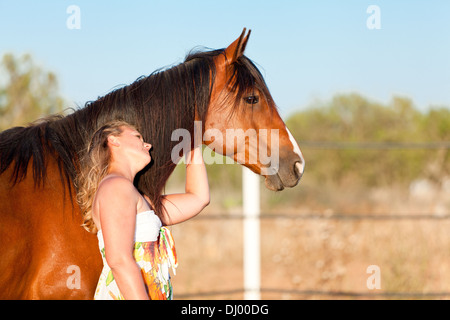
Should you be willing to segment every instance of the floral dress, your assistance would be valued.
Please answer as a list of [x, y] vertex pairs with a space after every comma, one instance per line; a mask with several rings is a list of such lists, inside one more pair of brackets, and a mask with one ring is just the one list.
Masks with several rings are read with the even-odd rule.
[[[173, 238], [169, 229], [163, 227], [159, 218], [155, 215], [153, 211], [147, 211], [136, 214], [136, 222], [135, 241], [133, 255], [141, 271], [150, 300], [170, 300], [174, 297], [170, 278], [169, 269], [171, 268], [175, 275], [175, 269], [178, 265], [177, 257]], [[124, 298], [120, 292], [110, 268], [107, 263], [105, 256], [105, 250], [102, 232], [100, 229], [97, 234], [99, 242], [99, 247], [102, 257], [104, 266], [97, 285], [94, 298], [96, 300], [123, 300]]]

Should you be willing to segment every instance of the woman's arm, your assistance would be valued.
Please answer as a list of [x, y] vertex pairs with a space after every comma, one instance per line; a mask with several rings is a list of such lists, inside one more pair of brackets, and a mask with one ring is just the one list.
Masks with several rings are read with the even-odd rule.
[[174, 194], [166, 195], [163, 200], [163, 204], [166, 210], [166, 214], [162, 219], [163, 224], [167, 225], [171, 225], [179, 223], [189, 219], [195, 216], [203, 210], [208, 205], [210, 200], [209, 187], [206, 169], [202, 154], [202, 145], [193, 149], [186, 157], [186, 171], [185, 193], [181, 194]]
[[136, 220], [137, 203], [139, 196], [132, 183], [126, 179], [121, 177], [114, 177], [104, 181], [98, 191], [97, 197], [98, 201], [100, 222], [102, 230], [105, 247], [105, 257], [120, 291], [125, 299], [149, 299], [145, 287], [141, 272], [133, 256], [135, 226]]

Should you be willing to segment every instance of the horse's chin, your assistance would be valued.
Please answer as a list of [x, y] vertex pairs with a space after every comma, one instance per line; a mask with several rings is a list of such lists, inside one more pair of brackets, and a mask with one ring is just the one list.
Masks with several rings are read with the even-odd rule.
[[294, 167], [294, 171], [289, 173], [282, 176], [280, 171], [274, 174], [270, 175], [265, 175], [265, 185], [267, 189], [274, 191], [280, 191], [287, 187], [291, 188], [297, 185], [302, 177], [303, 171], [302, 167], [297, 162]]
[[271, 175], [265, 176], [265, 184], [266, 188], [272, 191], [280, 191], [284, 189], [284, 185], [282, 184], [281, 180], [278, 175], [279, 174], [273, 174], [275, 175]]

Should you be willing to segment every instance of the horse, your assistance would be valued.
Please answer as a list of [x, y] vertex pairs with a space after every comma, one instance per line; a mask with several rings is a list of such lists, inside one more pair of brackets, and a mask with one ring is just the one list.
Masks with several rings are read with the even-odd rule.
[[[93, 133], [106, 122], [116, 119], [124, 120], [136, 126], [146, 141], [152, 143], [152, 161], [136, 178], [134, 183], [138, 190], [149, 197], [156, 208], [163, 196], [164, 185], [176, 166], [171, 154], [178, 142], [171, 137], [174, 130], [181, 129], [194, 134], [194, 123], [202, 123], [200, 142], [208, 146], [214, 145], [214, 151], [234, 159], [264, 177], [267, 189], [278, 190], [296, 185], [304, 172], [304, 160], [300, 149], [281, 118], [264, 80], [257, 67], [244, 53], [251, 31], [244, 28], [240, 36], [227, 47], [219, 50], [199, 49], [190, 51], [182, 63], [156, 71], [147, 76], [142, 76], [129, 85], [118, 88], [67, 115], [52, 115], [22, 127], [13, 127], [0, 133], [0, 237], [0, 299], [92, 299], [102, 267], [96, 236], [82, 228], [81, 212], [76, 202], [76, 176], [79, 169], [79, 161], [86, 151], [86, 145]], [[227, 142], [204, 134], [210, 130], [220, 131], [225, 136], [228, 129], [254, 130], [269, 129], [277, 133], [277, 139], [263, 143], [246, 138], [233, 147], [227, 147]], [[249, 150], [258, 150], [258, 147], [276, 150], [279, 156], [276, 172], [266, 173], [267, 164], [259, 160], [249, 161]], [[238, 148], [244, 144], [247, 157]], [[190, 146], [194, 146], [193, 134]]]

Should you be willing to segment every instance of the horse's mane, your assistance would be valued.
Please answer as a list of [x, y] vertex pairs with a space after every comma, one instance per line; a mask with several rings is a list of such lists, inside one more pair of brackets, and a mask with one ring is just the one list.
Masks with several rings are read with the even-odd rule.
[[[11, 177], [12, 184], [16, 184], [26, 177], [29, 162], [32, 158], [33, 177], [36, 185], [44, 183], [46, 177], [47, 157], [52, 156], [56, 158], [62, 183], [67, 183], [70, 192], [77, 171], [78, 159], [85, 153], [86, 143], [97, 129], [108, 121], [118, 119], [124, 120], [136, 126], [146, 141], [152, 144], [152, 163], [139, 173], [135, 180], [136, 187], [142, 192], [148, 195], [154, 204], [157, 213], [161, 213], [161, 201], [164, 185], [176, 166], [171, 159], [171, 151], [178, 141], [171, 141], [171, 134], [175, 129], [184, 128], [191, 132], [191, 146], [193, 142], [194, 116], [196, 111], [200, 120], [204, 122], [210, 99], [216, 73], [214, 59], [217, 55], [225, 53], [223, 48], [219, 50], [190, 52], [182, 64], [163, 70], [159, 70], [146, 77], [141, 77], [131, 84], [117, 89], [93, 102], [89, 102], [82, 108], [66, 116], [51, 116], [40, 120], [25, 127], [14, 127], [0, 133], [0, 175], [14, 162], [14, 167]], [[248, 58], [242, 56], [233, 65], [229, 79], [230, 85], [233, 89], [230, 99], [234, 99], [234, 111], [238, 110], [239, 102], [243, 95], [256, 87], [272, 102], [271, 96], [258, 69]]]

